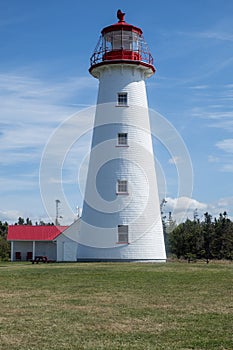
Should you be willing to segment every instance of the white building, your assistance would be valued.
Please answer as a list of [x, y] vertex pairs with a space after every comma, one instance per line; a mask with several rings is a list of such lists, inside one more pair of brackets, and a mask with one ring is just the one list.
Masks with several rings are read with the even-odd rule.
[[117, 14], [119, 22], [103, 29], [97, 46], [91, 58], [90, 74], [99, 80], [99, 88], [92, 143], [80, 229], [77, 260], [116, 260], [165, 261], [166, 257], [161, 219], [158, 193], [148, 109], [145, 80], [155, 72], [152, 57], [143, 38], [141, 29], [125, 22], [123, 13], [119, 10]]
[[26, 225], [10, 225], [8, 228], [8, 233], [7, 240], [11, 242], [11, 261], [27, 261], [34, 260], [38, 256], [45, 256], [51, 261], [65, 261], [69, 260], [76, 261], [76, 255], [70, 256], [70, 242], [74, 242], [69, 239], [69, 237], [65, 236], [61, 233], [67, 229], [67, 226], [40, 225], [36, 226]]

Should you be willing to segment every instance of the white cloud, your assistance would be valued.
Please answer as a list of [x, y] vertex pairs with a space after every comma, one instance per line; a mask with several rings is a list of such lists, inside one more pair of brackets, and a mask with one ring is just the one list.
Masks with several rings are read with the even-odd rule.
[[[233, 119], [233, 111], [228, 111], [224, 110], [216, 111], [207, 110], [200, 108], [193, 108], [191, 112], [192, 116], [197, 117], [216, 120], [225, 118], [226, 119]], [[223, 108], [225, 107], [223, 106], [222, 106]]]
[[221, 169], [222, 172], [232, 172], [233, 174], [233, 166], [232, 162], [228, 164], [224, 164]]
[[91, 77], [81, 77], [69, 78], [61, 82], [56, 82], [46, 81], [26, 75], [20, 75], [8, 73], [0, 74], [0, 94], [1, 116], [1, 121], [7, 124], [12, 123], [50, 123], [57, 122], [62, 120], [69, 115], [77, 111], [77, 105], [73, 106], [71, 102], [74, 97], [81, 93], [86, 89], [94, 87], [95, 83]]
[[196, 90], [202, 90], [207, 89], [210, 87], [207, 85], [197, 85], [195, 86], [191, 86], [188, 88]]
[[223, 213], [225, 210], [228, 214], [230, 219], [233, 219], [233, 210], [232, 212], [233, 204], [233, 197], [222, 198], [217, 201], [210, 203], [204, 203], [196, 200], [192, 198], [185, 197], [175, 198], [169, 198], [171, 197], [166, 198], [166, 202], [167, 201], [163, 210], [167, 218], [170, 211], [174, 220], [178, 223], [185, 221], [188, 217], [191, 221], [194, 216], [194, 211], [197, 211], [199, 218], [202, 219], [205, 212], [209, 212], [213, 217], [218, 217], [219, 213]]
[[168, 160], [169, 165], [170, 164], [176, 164], [174, 165], [182, 163], [182, 158], [179, 156], [175, 156], [171, 158]]
[[219, 157], [217, 157], [212, 155], [208, 155], [208, 162], [211, 163], [218, 163], [219, 161]]
[[208, 212], [214, 217], [218, 217], [221, 212], [222, 214], [225, 210], [226, 211], [230, 219], [233, 220], [233, 210], [232, 212], [233, 204], [233, 196], [231, 197], [227, 197], [219, 199], [219, 200], [209, 204], [208, 207]]
[[233, 89], [233, 84], [225, 84], [225, 87], [228, 88]]
[[[205, 107], [193, 107], [189, 113], [195, 118], [200, 118], [209, 120], [209, 124], [208, 127], [220, 128], [229, 132], [233, 130], [233, 113], [232, 109], [233, 91], [226, 91], [220, 95], [215, 97], [215, 91], [208, 99], [208, 106], [205, 102]], [[201, 100], [202, 102], [202, 97]]]
[[216, 147], [225, 153], [222, 154], [221, 161], [221, 167], [219, 170], [222, 172], [233, 172], [233, 156], [232, 158], [233, 152], [233, 139], [225, 139], [216, 143]]
[[233, 155], [233, 139], [226, 139], [221, 141], [220, 141], [216, 143], [216, 146], [220, 149], [228, 153], [232, 153]]
[[219, 128], [220, 130], [220, 128], [229, 132], [232, 132], [233, 130], [233, 120], [222, 120], [211, 124], [210, 127]]
[[175, 33], [185, 36], [195, 38], [219, 40], [220, 41], [233, 41], [233, 34], [229, 31], [219, 31], [213, 30], [211, 31], [192, 32], [182, 32], [182, 31]]
[[167, 199], [166, 197], [167, 205], [170, 209], [175, 210], [175, 208], [177, 212], [182, 212], [188, 208], [190, 210], [200, 209], [203, 210], [207, 208], [207, 205], [204, 203], [202, 203], [192, 198], [185, 197], [173, 198], [168, 197]]
[[1, 211], [0, 209], [0, 221], [5, 222], [5, 221], [9, 223], [12, 223], [17, 222], [19, 217], [23, 217], [23, 213], [19, 211], [15, 210]]
[[61, 83], [57, 83], [45, 81], [26, 75], [6, 73], [0, 75], [0, 102], [1, 108], [0, 117], [1, 121], [0, 126], [0, 138], [1, 160], [4, 164], [8, 164], [16, 162], [24, 162], [26, 158], [28, 161], [39, 157], [46, 142], [56, 126], [61, 122], [78, 110], [77, 105], [73, 105], [69, 101], [75, 95], [77, 95], [84, 90], [93, 86], [93, 78], [85, 77], [70, 78]]
[[224, 198], [219, 199], [218, 203], [217, 201], [217, 206], [220, 208], [221, 207], [226, 209], [228, 207], [233, 207], [233, 197], [228, 197]]
[[185, 197], [173, 198], [170, 197], [166, 198], [167, 203], [165, 208], [166, 212], [171, 212], [173, 217], [176, 221], [177, 223], [182, 222], [188, 218], [192, 219], [193, 218], [193, 214], [196, 209], [202, 211], [206, 211], [208, 207], [206, 203], [203, 203], [196, 200], [192, 198]]
[[209, 39], [213, 39], [223, 41], [233, 41], [233, 34], [229, 32], [225, 32], [207, 31], [206, 32], [202, 32], [196, 33], [199, 37]]

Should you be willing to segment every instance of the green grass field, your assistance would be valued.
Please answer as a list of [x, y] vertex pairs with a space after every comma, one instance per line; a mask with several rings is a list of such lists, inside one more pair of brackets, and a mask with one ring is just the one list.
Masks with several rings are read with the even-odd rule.
[[0, 350], [52, 350], [81, 349], [85, 350], [102, 349], [116, 350], [115, 349], [139, 350], [154, 349], [212, 349], [233, 349], [233, 264], [227, 263], [176, 263], [172, 262], [164, 264], [109, 263], [35, 264], [23, 263], [0, 263]]

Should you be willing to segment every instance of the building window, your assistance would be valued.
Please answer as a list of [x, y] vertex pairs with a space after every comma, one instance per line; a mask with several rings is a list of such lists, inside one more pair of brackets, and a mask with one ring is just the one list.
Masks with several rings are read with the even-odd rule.
[[117, 193], [128, 193], [128, 185], [127, 180], [118, 180], [117, 185]]
[[127, 146], [128, 144], [128, 134], [126, 133], [118, 133], [118, 145], [121, 146]]
[[127, 93], [118, 93], [118, 99], [117, 103], [118, 101], [118, 106], [127, 106], [128, 104], [128, 102]]
[[128, 243], [128, 225], [118, 225], [118, 243]]

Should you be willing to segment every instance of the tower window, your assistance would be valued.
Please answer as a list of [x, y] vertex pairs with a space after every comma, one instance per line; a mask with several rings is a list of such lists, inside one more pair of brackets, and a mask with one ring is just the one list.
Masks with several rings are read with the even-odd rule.
[[127, 180], [118, 180], [117, 185], [117, 193], [128, 193], [128, 185]]
[[118, 101], [118, 106], [127, 106], [128, 104], [128, 102], [127, 93], [118, 93], [118, 99], [117, 103]]
[[126, 133], [118, 133], [118, 145], [123, 146], [127, 146], [128, 144], [128, 134]]
[[128, 225], [118, 225], [118, 243], [128, 243]]

